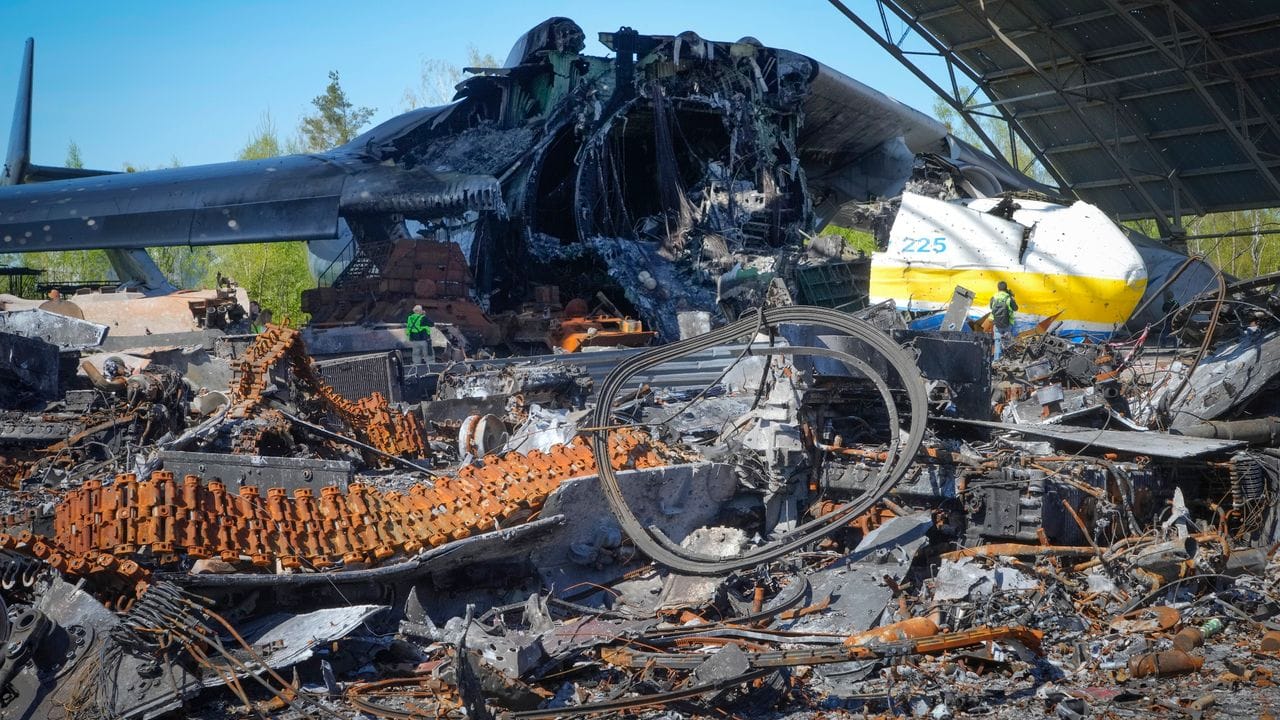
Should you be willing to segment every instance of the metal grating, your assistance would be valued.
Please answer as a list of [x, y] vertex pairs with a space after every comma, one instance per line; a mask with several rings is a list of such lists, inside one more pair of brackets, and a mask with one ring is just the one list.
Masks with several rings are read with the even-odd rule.
[[320, 360], [313, 363], [320, 377], [343, 397], [355, 401], [366, 397], [377, 391], [393, 403], [401, 402], [401, 374], [399, 361], [396, 352], [385, 352], [330, 360]]

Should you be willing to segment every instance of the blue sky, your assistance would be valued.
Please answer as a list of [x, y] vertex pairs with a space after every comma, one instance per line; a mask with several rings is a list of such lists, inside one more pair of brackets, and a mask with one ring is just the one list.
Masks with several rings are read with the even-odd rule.
[[[172, 157], [188, 165], [232, 160], [268, 111], [281, 131], [292, 131], [326, 84], [328, 70], [336, 69], [352, 102], [376, 108], [375, 123], [402, 112], [404, 90], [417, 84], [423, 60], [436, 58], [462, 66], [470, 45], [503, 61], [518, 36], [553, 14], [574, 18], [587, 32], [589, 53], [607, 55], [595, 35], [627, 24], [642, 33], [673, 34], [689, 29], [708, 39], [733, 40], [750, 34], [768, 45], [802, 52], [923, 111], [931, 112], [934, 95], [824, 0], [705, 0], [698, 2], [601, 0], [548, 3], [489, 0], [485, 2], [340, 2], [152, 1], [76, 2], [0, 0], [0, 133], [7, 137], [24, 38], [36, 37], [33, 133], [33, 162], [60, 166], [72, 139], [80, 146], [87, 167], [117, 171], [126, 162], [141, 166], [168, 165]], [[871, 0], [846, 0], [855, 12], [873, 13]]]

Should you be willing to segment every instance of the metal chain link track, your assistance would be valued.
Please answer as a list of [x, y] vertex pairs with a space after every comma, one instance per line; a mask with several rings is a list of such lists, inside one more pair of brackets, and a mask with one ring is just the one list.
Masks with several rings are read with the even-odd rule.
[[[403, 457], [422, 458], [428, 455], [422, 425], [416, 414], [397, 411], [382, 394], [376, 392], [355, 402], [344, 398], [320, 378], [314, 369], [301, 339], [301, 332], [287, 326], [270, 324], [257, 337], [233, 369], [233, 379], [230, 388], [233, 400], [227, 416], [233, 419], [246, 419], [260, 407], [272, 368], [285, 361], [301, 387], [322, 399], [365, 442], [383, 452]], [[243, 450], [249, 452], [263, 434], [258, 433], [248, 437], [243, 444]]]
[[[244, 486], [232, 493], [223, 483], [189, 475], [179, 480], [167, 471], [156, 471], [144, 482], [132, 474], [118, 475], [112, 485], [93, 480], [70, 492], [55, 508], [53, 539], [25, 533], [17, 537], [0, 533], [0, 548], [15, 549], [44, 559], [60, 571], [77, 576], [110, 573], [133, 585], [149, 576], [138, 560], [147, 559], [164, 566], [180, 559], [218, 557], [227, 562], [247, 560], [258, 567], [325, 568], [340, 562], [376, 564], [398, 554], [408, 554], [528, 519], [563, 480], [598, 473], [593, 453], [584, 439], [577, 439], [548, 451], [486, 456], [482, 465], [463, 467], [456, 476], [413, 486], [406, 492], [382, 492], [365, 484], [353, 483], [345, 494], [335, 486], [321, 489], [318, 497], [308, 488], [296, 489], [291, 498], [285, 489]], [[666, 464], [678, 456], [640, 431], [625, 431], [612, 436], [609, 455], [613, 469], [650, 468]]]

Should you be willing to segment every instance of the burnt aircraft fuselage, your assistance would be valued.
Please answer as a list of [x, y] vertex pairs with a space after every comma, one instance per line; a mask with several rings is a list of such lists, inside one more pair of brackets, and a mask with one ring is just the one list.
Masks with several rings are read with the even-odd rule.
[[[764, 47], [750, 37], [734, 42], [709, 42], [690, 32], [675, 36], [642, 35], [627, 28], [599, 36], [615, 58], [585, 56], [583, 30], [567, 18], [551, 18], [520, 38], [503, 68], [475, 69], [449, 105], [411, 110], [326, 153], [26, 184], [0, 189], [0, 237], [6, 250], [22, 252], [84, 248], [133, 249], [160, 246], [309, 240], [328, 274], [321, 281], [336, 286], [386, 270], [395, 241], [419, 236], [456, 240], [466, 248], [477, 301], [488, 310], [513, 309], [528, 297], [530, 284], [556, 284], [566, 297], [588, 297], [610, 286], [666, 340], [675, 337], [677, 310], [716, 308], [716, 278], [736, 269], [767, 276], [782, 272], [805, 234], [826, 223], [851, 204], [900, 194], [919, 155], [934, 155], [958, 173], [978, 164], [989, 191], [1026, 186], [1026, 179], [953, 139], [941, 124], [801, 54]], [[21, 153], [6, 166], [10, 183], [66, 177], [29, 163]], [[30, 131], [19, 121], [14, 133]]]

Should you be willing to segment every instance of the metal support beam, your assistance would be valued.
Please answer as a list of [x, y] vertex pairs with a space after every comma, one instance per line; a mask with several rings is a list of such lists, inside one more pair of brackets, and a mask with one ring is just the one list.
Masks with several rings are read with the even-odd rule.
[[831, 4], [864, 32], [869, 37], [889, 53], [954, 109], [980, 138], [994, 156], [1001, 157], [1001, 153], [998, 147], [981, 126], [966, 112], [962, 103], [944, 89], [914, 64], [903, 50], [885, 37], [883, 37], [839, 0], [830, 0]]
[[[1106, 49], [1084, 54], [1085, 61], [1091, 66], [1107, 62], [1150, 54], [1157, 52], [1147, 41], [1136, 41], [1110, 47]], [[1214, 28], [1214, 35], [1223, 39], [1273, 29], [1280, 25], [1280, 13], [1263, 18]], [[993, 35], [954, 45], [951, 51], [960, 54], [988, 47], [999, 41]], [[1003, 79], [1009, 77], [1030, 75], [1029, 71], [1023, 67], [996, 71], [989, 75], [984, 75], [985, 79]], [[1084, 16], [1075, 16], [1071, 18], [1073, 24], [1083, 21], [1086, 17], [1092, 19], [1114, 16], [1114, 12], [1108, 9]], [[1178, 33], [1168, 39], [1177, 45], [1193, 42], [1192, 33]], [[1046, 67], [1069, 64], [1070, 60], [1064, 57], [1045, 59], [1038, 64]], [[1018, 33], [1006, 33], [1015, 39], [1031, 33], [1031, 30]], [[1049, 25], [1050, 29], [1060, 28], [1065, 24], [1061, 21]], [[1263, 52], [1275, 52], [1275, 48], [1268, 48]]]
[[[956, 79], [956, 71], [972, 82], [976, 92], [982, 85], [976, 74], [964, 64], [957, 62], [941, 42], [907, 15], [895, 3], [887, 3], [883, 0], [876, 0], [876, 4], [887, 31], [883, 36], [853, 12], [840, 0], [828, 0], [832, 5], [931, 89], [965, 120], [971, 129], [977, 134], [993, 157], [1006, 162], [1002, 150], [990, 137], [960, 94]], [[902, 48], [890, 40], [887, 28], [886, 9], [901, 20], [933, 49], [931, 54], [945, 61], [951, 79], [952, 91], [948, 92], [922, 70]], [[1033, 154], [1042, 167], [1051, 175], [1063, 193], [1071, 193], [1071, 185], [1048, 160], [1021, 127], [1011, 121], [1007, 113], [1002, 110], [1001, 115], [1012, 135], [1016, 135]]]
[[[1188, 82], [1218, 120], [1223, 125], [1234, 142], [1241, 151], [1256, 167], [1263, 180], [1270, 186], [1275, 194], [1280, 198], [1280, 181], [1262, 159], [1257, 148], [1251, 140], [1243, 136], [1236, 127], [1232, 118], [1231, 119], [1193, 71], [1188, 71], [1184, 74]], [[1182, 69], [1186, 67], [1185, 60], [1162, 43], [1155, 33], [1116, 0], [1103, 0], [1117, 15], [1149, 41], [1154, 44], [1167, 61]]]
[[[1152, 140], [1160, 140], [1199, 136], [1223, 131], [1218, 123], [1204, 125], [1190, 126], [1176, 129], [1149, 133], [1146, 138]], [[1069, 144], [1055, 145], [1046, 147], [1045, 152], [1051, 156], [1087, 151], [1097, 149], [1097, 145], [1092, 142], [1080, 142]], [[1112, 142], [1116, 144], [1131, 144], [1140, 142], [1142, 138], [1136, 135], [1126, 135], [1112, 138]], [[1260, 119], [1249, 119], [1246, 124], [1255, 125], [1263, 123]]]
[[1025, 62], [1042, 82], [1057, 91], [1063, 102], [1098, 145], [1119, 173], [1139, 196], [1151, 212], [1163, 235], [1170, 236], [1176, 235], [1176, 230], [1170, 223], [1162, 207], [1141, 183], [1137, 181], [1127, 164], [1106, 143], [1103, 137], [1077, 105], [1077, 99], [1072, 95], [1063, 91], [1063, 87], [1058, 80], [1042, 69], [1014, 42], [1006, 37], [1001, 29], [990, 16], [978, 13], [966, 4], [962, 4], [962, 8], [972, 16], [975, 21], [987, 25], [996, 36], [1000, 38], [1011, 51]]
[[[1153, 98], [1183, 92], [1191, 93], [1195, 91], [1188, 85], [1181, 84], [1118, 96], [1118, 101], [1126, 103], [1136, 100]], [[1047, 116], [1061, 112], [1066, 112], [1065, 108], [1053, 107], [1036, 110], [1019, 112], [1018, 117], [1023, 119]], [[1246, 81], [1263, 79], [1280, 75], [1280, 67], [1253, 72], [1245, 77]], [[988, 105], [992, 106], [1014, 103], [1026, 99], [1053, 93], [1034, 93], [1029, 95], [1003, 98]], [[1230, 84], [1231, 80], [1218, 80], [1204, 81], [1205, 87], [1210, 88]], [[1085, 101], [1080, 106], [1088, 108], [1101, 106], [1105, 104], [1099, 101]], [[1176, 72], [1176, 68], [1169, 71]]]
[[[1188, 178], [1256, 171], [1256, 166], [1252, 163], [1240, 163], [1230, 165], [1191, 169], [1178, 172], [1182, 179]], [[1078, 190], [1086, 190], [1113, 187], [1122, 187], [1127, 184], [1127, 180], [1116, 178], [1109, 179], [1077, 182], [1075, 186]], [[1134, 176], [1138, 181], [1150, 183], [1164, 182], [1167, 178], [1154, 174], [1139, 174]], [[1267, 166], [1280, 169], [1280, 160]], [[1274, 207], [1274, 202], [1263, 207]]]
[[[1135, 140], [1159, 167], [1162, 174], [1167, 178], [1175, 193], [1174, 202], [1175, 208], [1179, 206], [1179, 197], [1186, 199], [1195, 210], [1197, 215], [1203, 215], [1205, 211], [1203, 205], [1197, 197], [1178, 180], [1177, 168], [1172, 167], [1167, 161], [1164, 154], [1151, 142], [1149, 129], [1141, 119], [1116, 99], [1111, 86], [1101, 86], [1096, 89], [1108, 107], [1116, 114], [1124, 117], [1127, 124], [1136, 130]], [[1059, 40], [1043, 18], [1033, 16], [1025, 6], [1017, 5], [1017, 11], [1040, 31], [1048, 42], [1056, 46], [1076, 63], [1082, 66], [1086, 63], [1079, 52]], [[1120, 146], [1118, 139], [1113, 141], [1117, 150]]]
[[[1218, 38], [1196, 22], [1188, 13], [1177, 4], [1166, 0], [1165, 5], [1172, 16], [1177, 16], [1180, 21], [1199, 37], [1204, 45], [1227, 73], [1239, 92], [1253, 107], [1256, 113], [1268, 126], [1277, 142], [1280, 142], [1280, 121], [1271, 113], [1253, 88], [1245, 79], [1235, 63], [1242, 55], [1227, 55], [1222, 49]], [[1241, 108], [1246, 134], [1248, 119]]]

